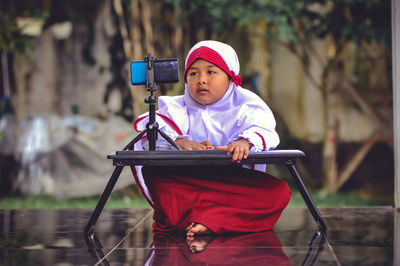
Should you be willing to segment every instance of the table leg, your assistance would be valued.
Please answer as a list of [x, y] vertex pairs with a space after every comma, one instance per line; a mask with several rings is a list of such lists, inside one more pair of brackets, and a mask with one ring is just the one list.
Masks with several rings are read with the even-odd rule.
[[286, 165], [291, 175], [295, 182], [297, 188], [300, 192], [308, 208], [316, 222], [319, 228], [325, 233], [327, 229], [327, 228], [326, 224], [321, 215], [317, 207], [313, 201], [304, 184], [301, 178], [294, 165], [294, 163], [286, 163]]
[[88, 236], [94, 233], [94, 227], [106, 203], [118, 179], [120, 175], [123, 168], [123, 166], [116, 166], [108, 183], [104, 190], [90, 219], [86, 227], [85, 232]]

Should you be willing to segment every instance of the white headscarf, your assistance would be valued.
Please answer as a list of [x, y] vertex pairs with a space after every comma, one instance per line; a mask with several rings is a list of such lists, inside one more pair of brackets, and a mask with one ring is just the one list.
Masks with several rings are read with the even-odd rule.
[[234, 83], [241, 85], [241, 81], [239, 76], [240, 67], [238, 58], [236, 53], [232, 47], [227, 44], [211, 40], [202, 41], [193, 46], [190, 51], [189, 51], [185, 61], [185, 66], [184, 79], [186, 83], [186, 73], [191, 64], [196, 60], [200, 58], [208, 61], [216, 65], [226, 72], [230, 77], [232, 79], [239, 78], [238, 82]]

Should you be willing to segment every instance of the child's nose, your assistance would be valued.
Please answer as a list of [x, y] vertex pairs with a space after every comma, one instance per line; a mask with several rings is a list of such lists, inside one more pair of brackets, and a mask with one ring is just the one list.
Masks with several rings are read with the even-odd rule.
[[198, 82], [199, 84], [203, 84], [207, 83], [207, 79], [206, 75], [202, 74], [200, 74], [199, 77]]

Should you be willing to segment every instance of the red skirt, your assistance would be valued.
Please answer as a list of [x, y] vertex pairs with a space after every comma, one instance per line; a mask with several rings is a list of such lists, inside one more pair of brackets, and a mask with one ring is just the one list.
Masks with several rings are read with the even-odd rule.
[[186, 167], [143, 167], [142, 172], [148, 189], [154, 202], [154, 230], [166, 232], [171, 231], [183, 231], [190, 222], [200, 223], [216, 233], [233, 232], [258, 232], [272, 229], [282, 212], [289, 202], [291, 193], [286, 182], [278, 179], [268, 174], [238, 166], [190, 166]]

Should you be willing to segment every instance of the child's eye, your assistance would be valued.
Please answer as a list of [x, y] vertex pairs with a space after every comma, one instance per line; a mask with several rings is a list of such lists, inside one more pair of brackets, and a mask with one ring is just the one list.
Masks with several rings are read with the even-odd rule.
[[197, 72], [189, 72], [190, 77], [191, 76], [193, 76], [197, 75]]
[[207, 72], [210, 74], [215, 74], [217, 72], [210, 70]]

